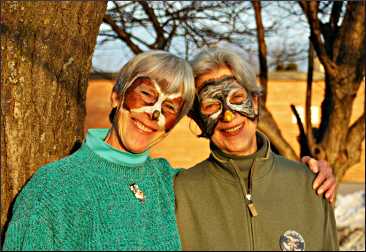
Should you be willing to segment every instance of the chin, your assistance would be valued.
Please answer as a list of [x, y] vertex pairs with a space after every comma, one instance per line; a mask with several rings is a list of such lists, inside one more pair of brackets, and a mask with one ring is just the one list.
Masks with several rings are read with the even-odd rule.
[[126, 144], [126, 146], [130, 152], [135, 153], [141, 153], [145, 151], [146, 151], [148, 146], [147, 145], [145, 146], [137, 146]]

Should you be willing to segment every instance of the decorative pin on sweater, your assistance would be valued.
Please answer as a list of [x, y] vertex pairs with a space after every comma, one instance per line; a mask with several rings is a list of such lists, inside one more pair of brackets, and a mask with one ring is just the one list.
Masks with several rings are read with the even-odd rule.
[[143, 191], [139, 189], [139, 186], [135, 183], [133, 183], [129, 185], [130, 189], [134, 194], [134, 195], [140, 202], [144, 203], [145, 198], [144, 195]]

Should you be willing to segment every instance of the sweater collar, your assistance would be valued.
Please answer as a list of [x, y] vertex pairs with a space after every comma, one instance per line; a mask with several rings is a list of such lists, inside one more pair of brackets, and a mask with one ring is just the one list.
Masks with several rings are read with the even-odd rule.
[[240, 168], [240, 175], [243, 179], [247, 179], [249, 175], [250, 168], [254, 161], [255, 165], [253, 175], [253, 179], [255, 180], [264, 176], [268, 173], [272, 166], [267, 163], [268, 161], [272, 161], [273, 157], [270, 146], [270, 143], [267, 137], [261, 132], [257, 130], [256, 135], [258, 148], [256, 152], [252, 154], [245, 156], [239, 156], [231, 155], [226, 153], [221, 150], [211, 142], [210, 144], [211, 152], [209, 159], [215, 163], [213, 171], [215, 174], [223, 178], [231, 181], [236, 180], [237, 175], [234, 169], [229, 161], [234, 162], [236, 166]]
[[149, 154], [148, 150], [144, 152], [136, 154], [119, 150], [113, 147], [105, 142], [104, 141], [110, 129], [105, 128], [103, 129], [89, 129], [86, 137], [85, 144], [96, 154], [102, 158], [118, 165], [137, 166], [142, 166], [147, 159]]

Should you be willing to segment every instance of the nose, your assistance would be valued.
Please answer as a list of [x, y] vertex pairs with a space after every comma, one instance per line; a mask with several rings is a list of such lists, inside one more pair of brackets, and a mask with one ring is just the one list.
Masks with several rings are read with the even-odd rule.
[[152, 114], [152, 120], [158, 120], [160, 116], [160, 111], [159, 110], [155, 110]]
[[224, 113], [223, 120], [225, 122], [231, 122], [235, 117], [234, 113], [232, 111], [228, 110], [227, 109]]

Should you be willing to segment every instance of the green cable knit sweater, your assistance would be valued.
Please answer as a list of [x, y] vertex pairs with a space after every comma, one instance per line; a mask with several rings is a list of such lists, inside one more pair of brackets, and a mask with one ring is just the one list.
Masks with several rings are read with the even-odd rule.
[[[175, 218], [175, 206], [173, 186], [173, 179], [177, 171], [172, 168], [165, 159], [153, 159], [148, 157], [148, 153], [134, 154], [118, 151], [102, 141], [107, 133], [107, 129], [89, 130], [85, 143], [77, 152], [61, 160], [46, 165], [38, 170], [17, 197], [13, 210], [13, 215], [5, 236], [4, 250], [181, 250], [181, 246]], [[135, 182], [144, 193], [145, 197], [144, 202], [140, 202], [128, 187]]]

